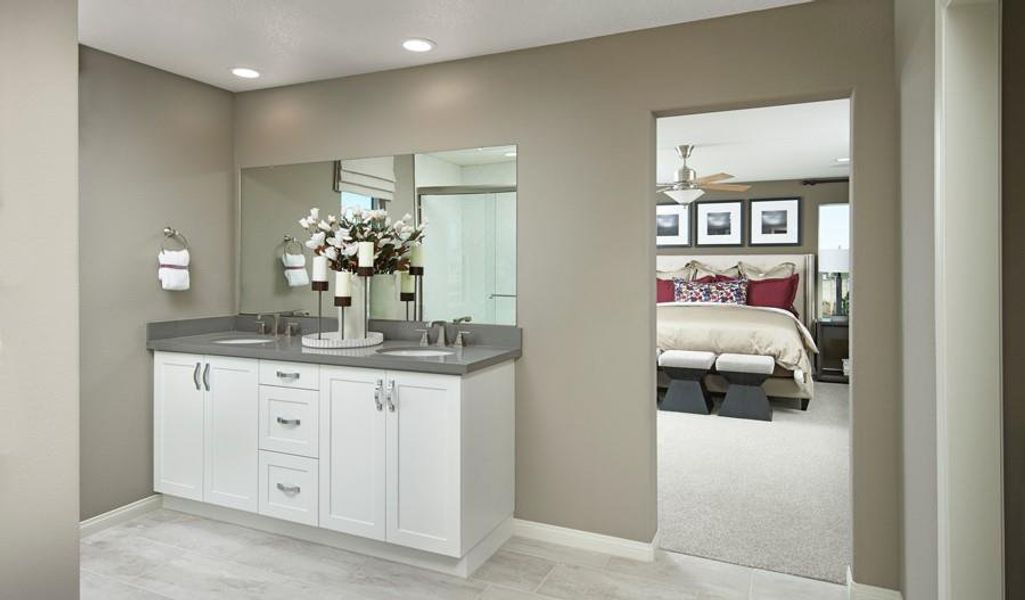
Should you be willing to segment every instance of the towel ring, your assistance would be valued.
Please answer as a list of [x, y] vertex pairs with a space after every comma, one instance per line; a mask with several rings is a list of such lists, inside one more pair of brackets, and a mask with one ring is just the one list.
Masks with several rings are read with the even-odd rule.
[[298, 251], [293, 254], [300, 254], [300, 255], [304, 253], [303, 246], [293, 235], [285, 234], [283, 238], [283, 245], [282, 256], [284, 259], [284, 255], [288, 253], [289, 248], [293, 247], [297, 248]]
[[183, 246], [180, 250], [189, 250], [189, 243], [185, 235], [176, 229], [166, 225], [163, 230], [164, 239], [161, 244], [161, 251], [170, 251], [167, 247], [167, 242], [170, 240], [176, 241]]

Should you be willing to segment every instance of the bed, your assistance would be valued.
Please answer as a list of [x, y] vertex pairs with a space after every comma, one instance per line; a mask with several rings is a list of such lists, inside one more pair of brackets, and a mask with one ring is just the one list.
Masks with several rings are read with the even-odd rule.
[[[721, 353], [753, 354], [771, 356], [777, 365], [773, 376], [763, 386], [768, 396], [809, 400], [813, 397], [812, 358], [817, 350], [809, 330], [813, 322], [815, 258], [812, 254], [768, 255], [714, 255], [705, 256], [661, 255], [657, 257], [657, 276], [663, 279], [697, 261], [710, 268], [725, 271], [743, 262], [758, 270], [769, 271], [783, 263], [793, 263], [799, 279], [794, 305], [797, 315], [783, 309], [742, 305], [696, 302], [662, 302], [656, 306], [657, 344], [659, 350], [692, 350]], [[711, 391], [725, 391], [725, 380], [712, 373], [705, 381]]]

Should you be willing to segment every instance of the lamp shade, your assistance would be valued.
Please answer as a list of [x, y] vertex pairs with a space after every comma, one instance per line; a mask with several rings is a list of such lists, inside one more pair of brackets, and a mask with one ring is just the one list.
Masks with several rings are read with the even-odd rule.
[[669, 189], [662, 192], [680, 204], [685, 205], [695, 200], [704, 194], [703, 190], [695, 188], [696, 189], [689, 189], [677, 190]]
[[822, 273], [849, 273], [850, 269], [850, 249], [838, 248], [836, 249], [820, 249], [818, 255], [818, 271]]

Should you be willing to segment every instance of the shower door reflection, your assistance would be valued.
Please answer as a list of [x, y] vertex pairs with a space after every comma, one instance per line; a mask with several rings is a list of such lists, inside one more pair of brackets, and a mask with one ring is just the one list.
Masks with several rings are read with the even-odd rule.
[[427, 222], [428, 232], [424, 244], [423, 316], [425, 320], [448, 320], [469, 315], [475, 323], [516, 325], [516, 188], [509, 186], [447, 186], [417, 189], [417, 217]]

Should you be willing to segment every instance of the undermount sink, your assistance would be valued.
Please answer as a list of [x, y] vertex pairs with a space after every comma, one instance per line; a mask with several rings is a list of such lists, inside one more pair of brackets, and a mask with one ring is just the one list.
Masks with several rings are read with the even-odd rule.
[[241, 337], [237, 338], [228, 338], [214, 341], [213, 343], [233, 345], [249, 345], [264, 344], [274, 342], [274, 338], [244, 338]]
[[383, 349], [376, 351], [380, 354], [388, 356], [421, 358], [440, 357], [452, 355], [454, 352], [450, 350], [423, 348], [397, 348], [395, 349]]

